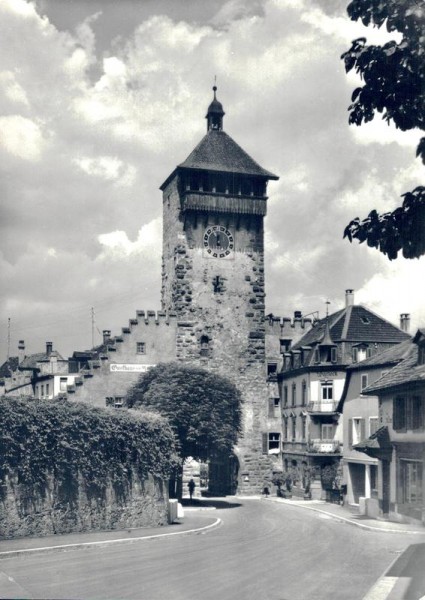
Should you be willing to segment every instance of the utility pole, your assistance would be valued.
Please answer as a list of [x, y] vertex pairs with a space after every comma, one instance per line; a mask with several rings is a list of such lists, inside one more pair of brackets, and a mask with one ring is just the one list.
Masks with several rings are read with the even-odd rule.
[[94, 309], [92, 306], [91, 311], [91, 322], [92, 340], [92, 349], [94, 346], [94, 335], [95, 317]]

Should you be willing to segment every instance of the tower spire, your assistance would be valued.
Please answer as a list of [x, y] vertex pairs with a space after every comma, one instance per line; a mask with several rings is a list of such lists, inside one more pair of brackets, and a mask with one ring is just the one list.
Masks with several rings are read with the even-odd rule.
[[223, 128], [223, 117], [225, 114], [222, 104], [218, 101], [216, 95], [217, 90], [216, 79], [216, 75], [215, 78], [213, 89], [214, 96], [213, 100], [209, 106], [206, 117], [207, 121], [207, 131], [215, 130], [221, 131]]

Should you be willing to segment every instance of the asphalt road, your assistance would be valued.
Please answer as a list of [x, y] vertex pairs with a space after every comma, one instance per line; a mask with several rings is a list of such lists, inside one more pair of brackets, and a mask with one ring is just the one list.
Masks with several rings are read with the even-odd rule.
[[259, 500], [234, 500], [224, 507], [205, 514], [206, 524], [212, 516], [222, 518], [221, 526], [204, 533], [138, 541], [130, 544], [93, 548], [78, 549], [50, 554], [36, 554], [0, 560], [0, 598], [72, 599], [199, 600], [360, 600], [383, 572], [413, 541], [411, 536], [363, 530], [302, 508]]

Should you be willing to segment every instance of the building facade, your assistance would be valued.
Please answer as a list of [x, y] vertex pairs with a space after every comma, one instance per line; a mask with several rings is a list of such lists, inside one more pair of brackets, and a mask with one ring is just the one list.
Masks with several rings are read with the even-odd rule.
[[378, 489], [379, 514], [394, 520], [404, 522], [425, 523], [425, 487], [424, 476], [425, 454], [425, 329], [420, 329], [413, 338], [405, 358], [364, 391], [365, 395], [376, 395], [379, 399], [379, 420], [380, 428], [371, 436], [356, 446], [355, 448], [379, 460]]
[[411, 345], [412, 340], [408, 339], [376, 355], [347, 367], [345, 384], [342, 396], [337, 409], [341, 416], [343, 423], [343, 453], [342, 457], [343, 473], [343, 481], [347, 487], [346, 501], [351, 505], [357, 507], [360, 513], [375, 517], [379, 515], [378, 488], [378, 477], [379, 463], [378, 459], [359, 451], [356, 446], [374, 434], [381, 427], [379, 412], [379, 401], [378, 396], [363, 393], [366, 388], [376, 382], [398, 363], [406, 357]]
[[409, 338], [408, 334], [361, 305], [354, 305], [354, 290], [346, 290], [346, 307], [315, 323], [311, 329], [283, 354], [283, 369], [279, 375], [279, 382], [283, 422], [283, 470], [290, 473], [296, 484], [302, 486], [308, 476], [322, 483], [321, 487], [315, 488], [315, 493], [324, 497], [331, 495], [333, 488], [341, 486], [343, 480], [340, 462], [346, 439], [343, 435], [342, 422], [339, 418], [338, 407], [344, 388], [347, 367]]

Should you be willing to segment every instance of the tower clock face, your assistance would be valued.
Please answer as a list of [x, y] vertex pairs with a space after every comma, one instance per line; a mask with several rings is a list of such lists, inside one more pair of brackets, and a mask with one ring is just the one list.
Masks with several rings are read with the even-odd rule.
[[231, 232], [223, 226], [214, 225], [207, 228], [204, 235], [203, 240], [204, 247], [209, 255], [215, 258], [225, 258], [229, 256], [234, 249], [234, 238]]

